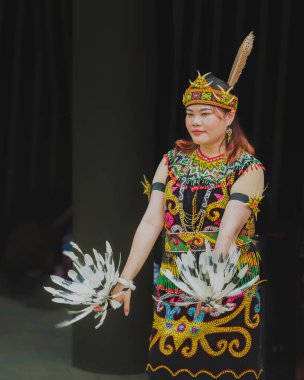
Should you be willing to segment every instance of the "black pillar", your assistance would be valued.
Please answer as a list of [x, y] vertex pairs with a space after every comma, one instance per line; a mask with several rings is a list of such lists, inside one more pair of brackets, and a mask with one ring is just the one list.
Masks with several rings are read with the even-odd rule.
[[[150, 178], [156, 168], [154, 163], [155, 133], [154, 87], [152, 82], [154, 76], [153, 15], [148, 8], [153, 5], [151, 1], [131, 0], [118, 0], [111, 2], [96, 0], [86, 1], [74, 0], [73, 29], [74, 36], [73, 51], [73, 210], [74, 240], [84, 249], [91, 251], [93, 247], [102, 252], [105, 248], [105, 240], [109, 241], [114, 251], [116, 264], [121, 251], [123, 264], [125, 263], [135, 231], [148, 204], [140, 182], [144, 173]], [[73, 331], [73, 365], [94, 372], [123, 374], [144, 372], [147, 357], [148, 339], [151, 327], [152, 311], [152, 255], [136, 280], [137, 290], [132, 295], [131, 312], [128, 318], [123, 316], [122, 310], [110, 311], [103, 326], [96, 331], [93, 326], [97, 323], [91, 316], [75, 325]]]

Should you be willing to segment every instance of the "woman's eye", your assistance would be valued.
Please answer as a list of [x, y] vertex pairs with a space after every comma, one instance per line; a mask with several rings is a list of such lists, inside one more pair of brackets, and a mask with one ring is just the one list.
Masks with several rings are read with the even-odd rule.
[[[200, 116], [204, 117], [210, 115], [210, 113], [204, 113], [200, 114]], [[195, 116], [194, 115], [189, 113], [186, 113], [186, 116], [191, 117]]]

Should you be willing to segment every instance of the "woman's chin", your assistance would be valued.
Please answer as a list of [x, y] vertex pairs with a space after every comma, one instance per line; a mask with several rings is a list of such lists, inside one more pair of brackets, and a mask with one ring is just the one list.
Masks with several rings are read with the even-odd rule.
[[205, 144], [209, 142], [209, 139], [204, 134], [198, 137], [199, 136], [196, 136], [192, 135], [192, 139], [194, 143], [198, 145]]

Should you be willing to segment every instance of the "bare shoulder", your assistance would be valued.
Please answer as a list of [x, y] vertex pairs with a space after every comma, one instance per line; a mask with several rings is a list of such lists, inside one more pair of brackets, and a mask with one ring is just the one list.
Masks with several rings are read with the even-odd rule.
[[168, 166], [166, 157], [163, 157], [158, 166], [156, 170], [155, 174], [153, 178], [152, 183], [158, 182], [165, 183], [168, 173]]
[[247, 167], [249, 170], [244, 171], [234, 183], [231, 188], [231, 194], [236, 193], [241, 193], [246, 194], [251, 197], [258, 195], [262, 195], [264, 187], [264, 171], [261, 166], [251, 165]]

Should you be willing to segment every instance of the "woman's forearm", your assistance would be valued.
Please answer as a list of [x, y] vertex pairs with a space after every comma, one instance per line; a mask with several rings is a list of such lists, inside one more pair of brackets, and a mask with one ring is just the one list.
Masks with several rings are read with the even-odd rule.
[[245, 204], [237, 200], [233, 200], [228, 202], [220, 225], [219, 232], [215, 247], [217, 251], [227, 255], [230, 247], [231, 243], [236, 240], [239, 233], [241, 229], [249, 218], [251, 211]]
[[155, 243], [164, 225], [150, 223], [144, 220], [142, 220], [139, 225], [134, 236], [129, 256], [122, 273], [121, 272], [121, 277], [128, 280], [133, 280], [140, 270], [145, 262]]
[[[154, 191], [151, 190], [150, 200], [146, 211], [135, 233], [131, 247], [129, 256], [122, 272], [121, 277], [127, 280], [133, 280], [140, 270], [145, 262], [155, 243], [164, 225], [165, 218], [164, 207], [164, 191], [155, 189]], [[157, 182], [165, 184], [168, 173], [168, 168], [166, 158], [163, 157], [155, 173], [152, 183]]]
[[232, 242], [236, 240], [236, 236], [231, 234], [227, 235], [223, 234], [219, 234], [216, 242], [215, 249], [220, 253], [227, 254], [231, 245]]

